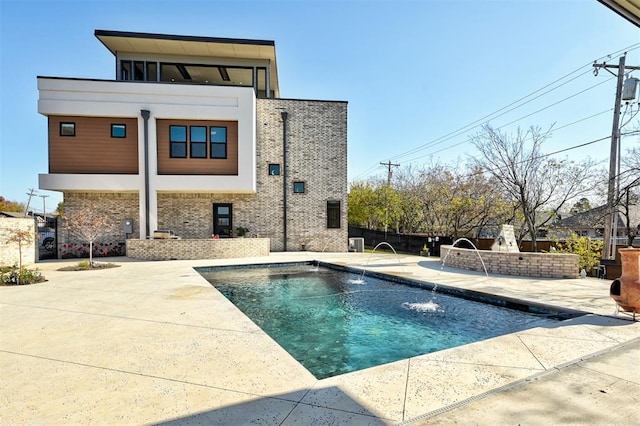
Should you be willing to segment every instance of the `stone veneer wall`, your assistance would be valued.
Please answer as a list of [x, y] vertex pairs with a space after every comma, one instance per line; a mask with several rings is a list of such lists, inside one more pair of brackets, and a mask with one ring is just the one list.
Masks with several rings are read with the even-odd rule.
[[[553, 278], [579, 278], [579, 256], [574, 254], [554, 253], [532, 253], [526, 252], [512, 253], [483, 250], [479, 252], [488, 272], [507, 275]], [[472, 249], [466, 249], [442, 245], [441, 249], [441, 258], [446, 266], [475, 271], [484, 271], [477, 252]]]
[[210, 239], [191, 239], [187, 240], [177, 239], [159, 239], [147, 240], [131, 239], [127, 240], [127, 256], [133, 258], [147, 260], [182, 260], [235, 258], [268, 256], [270, 251], [270, 244], [267, 238], [250, 238]]
[[36, 257], [38, 237], [35, 228], [35, 222], [33, 218], [8, 218], [0, 217], [0, 266], [11, 266], [18, 263], [20, 255], [20, 251], [17, 243], [7, 243], [13, 231], [18, 230], [26, 231], [32, 233], [32, 241], [28, 244], [22, 244], [21, 250], [22, 266], [35, 263]]
[[[270, 176], [267, 169], [270, 163], [283, 165], [283, 127], [281, 112], [288, 111], [287, 156], [288, 169], [287, 184], [287, 251], [309, 250], [345, 252], [348, 246], [347, 203], [347, 103], [341, 102], [270, 99], [257, 99], [257, 194], [193, 193], [158, 193], [158, 229], [167, 229], [184, 239], [195, 238], [209, 239], [213, 231], [213, 203], [233, 203], [233, 229], [240, 226], [249, 229], [250, 235], [271, 239], [271, 251], [282, 251], [284, 247], [283, 202], [283, 169], [280, 176]], [[326, 204], [329, 200], [341, 201], [341, 229], [327, 229]], [[305, 181], [306, 190], [305, 194], [293, 194], [293, 181]]]
[[[64, 216], [71, 217], [76, 213], [86, 208], [99, 215], [104, 215], [117, 224], [116, 230], [115, 234], [100, 238], [96, 240], [102, 244], [110, 244], [113, 246], [120, 246], [124, 248], [126, 238], [139, 238], [139, 226], [138, 222], [139, 214], [139, 209], [138, 194], [127, 192], [119, 193], [111, 192], [107, 193], [95, 192], [64, 192]], [[59, 227], [58, 244], [61, 256], [66, 250], [65, 245], [81, 244], [85, 244], [87, 241], [78, 240], [70, 236], [64, 225], [64, 220], [62, 220]], [[134, 219], [134, 233], [125, 236], [123, 224], [125, 219]]]

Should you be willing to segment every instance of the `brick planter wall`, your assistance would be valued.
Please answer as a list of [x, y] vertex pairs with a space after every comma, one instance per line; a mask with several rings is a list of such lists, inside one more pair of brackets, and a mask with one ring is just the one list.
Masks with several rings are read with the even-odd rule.
[[[479, 252], [488, 272], [497, 274], [549, 278], [579, 278], [579, 256], [574, 254], [554, 253], [530, 253], [526, 252], [510, 253], [484, 250]], [[484, 271], [483, 267], [477, 252], [472, 249], [466, 249], [449, 246], [441, 246], [441, 258], [446, 266], [475, 271]]]
[[152, 239], [148, 240], [130, 239], [126, 240], [127, 256], [133, 258], [147, 260], [182, 260], [236, 258], [268, 256], [270, 251], [270, 240], [266, 238], [234, 238], [230, 239]]

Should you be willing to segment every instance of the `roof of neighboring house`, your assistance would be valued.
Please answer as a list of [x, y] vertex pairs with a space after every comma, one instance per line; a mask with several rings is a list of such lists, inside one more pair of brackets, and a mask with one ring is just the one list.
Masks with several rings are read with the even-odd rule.
[[[586, 212], [578, 213], [560, 220], [553, 224], [553, 228], [582, 229], [604, 228], [604, 218], [606, 217], [607, 207], [603, 205], [587, 211]], [[629, 206], [629, 211], [631, 226], [634, 227], [640, 225], [640, 205]], [[617, 220], [618, 222], [618, 227], [626, 227], [626, 217], [619, 211]]]
[[597, 0], [601, 3], [612, 10], [620, 15], [635, 25], [640, 27], [640, 0]]
[[25, 216], [24, 213], [20, 212], [7, 212], [3, 211], [1, 212], [0, 213], [0, 217], [20, 218], [24, 218], [29, 216]]
[[279, 98], [276, 58], [275, 42], [270, 40], [261, 40], [175, 35], [151, 33], [114, 31], [108, 30], [95, 30], [94, 34], [110, 52], [117, 56], [118, 52], [127, 52], [143, 54], [154, 54], [221, 58], [233, 60], [265, 60], [269, 62], [271, 88]]

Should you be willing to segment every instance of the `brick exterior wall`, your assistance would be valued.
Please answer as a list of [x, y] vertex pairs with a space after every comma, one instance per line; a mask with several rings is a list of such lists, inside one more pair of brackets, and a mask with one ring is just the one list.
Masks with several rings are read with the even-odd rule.
[[8, 218], [0, 217], [0, 266], [12, 266], [18, 263], [20, 256], [20, 251], [17, 243], [7, 243], [13, 231], [18, 230], [26, 231], [32, 233], [32, 241], [28, 244], [22, 244], [21, 251], [23, 266], [35, 263], [36, 259], [38, 237], [37, 237], [34, 218]]
[[[268, 176], [268, 163], [282, 164], [283, 152], [283, 130], [281, 113], [285, 110], [288, 114], [287, 154], [288, 172], [286, 187], [288, 192], [287, 219], [287, 251], [302, 250], [303, 245], [306, 250], [343, 252], [348, 250], [347, 197], [347, 104], [343, 102], [332, 102], [276, 99], [257, 99], [257, 120], [258, 150], [257, 154], [258, 194], [261, 198], [259, 210], [262, 216], [270, 216], [265, 223], [269, 228], [259, 231], [269, 232], [272, 239], [272, 251], [283, 250], [283, 176]], [[340, 229], [327, 229], [326, 201], [340, 201]], [[294, 194], [292, 188], [294, 180], [305, 182], [305, 194]]]
[[441, 246], [441, 258], [445, 266], [484, 272], [482, 261], [488, 272], [506, 275], [552, 278], [579, 278], [579, 256], [574, 254], [554, 253], [530, 253], [526, 252], [514, 253], [491, 251], [480, 251], [481, 262], [477, 252], [471, 249], [465, 249], [448, 246]]
[[176, 239], [138, 240], [131, 239], [127, 241], [127, 253], [129, 257], [146, 260], [182, 260], [235, 258], [268, 256], [270, 241], [265, 238], [210, 239], [192, 239], [188, 240]]
[[[231, 203], [233, 210], [232, 222], [234, 231], [239, 226], [249, 229], [250, 235], [270, 239], [270, 251], [284, 250], [283, 199], [283, 126], [281, 111], [288, 111], [287, 154], [287, 251], [307, 250], [345, 252], [348, 248], [347, 203], [347, 102], [271, 99], [257, 99], [257, 135], [256, 194], [192, 193], [158, 193], [158, 229], [169, 229], [183, 239], [210, 239], [213, 229], [213, 203]], [[85, 207], [104, 213], [121, 224], [127, 217], [137, 221], [139, 216], [138, 195], [131, 193], [89, 193], [65, 192], [64, 197], [64, 209], [67, 216]], [[340, 201], [340, 229], [327, 229], [327, 201]], [[62, 225], [59, 239], [61, 246], [83, 242], [71, 241]], [[281, 176], [270, 176], [268, 170], [269, 163], [281, 164]], [[293, 194], [293, 181], [305, 182], [305, 194]], [[104, 239], [111, 243], [124, 243], [126, 237], [123, 233]], [[140, 238], [137, 224], [129, 238]]]
[[[115, 234], [102, 237], [97, 240], [100, 244], [106, 244], [112, 247], [120, 247], [124, 250], [126, 237], [131, 238], [139, 238], [138, 227], [139, 210], [138, 193], [96, 193], [64, 192], [64, 216], [69, 217], [86, 208], [97, 214], [106, 216], [117, 225]], [[62, 258], [69, 250], [68, 246], [87, 243], [71, 237], [65, 227], [64, 217], [60, 223], [58, 238], [59, 254]], [[134, 219], [134, 233], [125, 236], [123, 224], [125, 219]]]

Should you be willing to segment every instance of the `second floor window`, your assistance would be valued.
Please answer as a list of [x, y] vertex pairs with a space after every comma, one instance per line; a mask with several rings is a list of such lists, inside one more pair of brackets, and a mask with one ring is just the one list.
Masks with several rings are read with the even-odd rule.
[[227, 159], [227, 127], [210, 127], [210, 140], [211, 146], [210, 153], [210, 157], [216, 159]]
[[179, 126], [173, 125], [169, 126], [170, 132], [170, 158], [187, 158], [187, 126]]
[[191, 158], [207, 158], [207, 126], [190, 126], [190, 154]]
[[69, 122], [61, 122], [60, 125], [60, 136], [75, 136], [75, 123]]
[[124, 124], [111, 124], [111, 137], [114, 138], [126, 138], [126, 125]]

